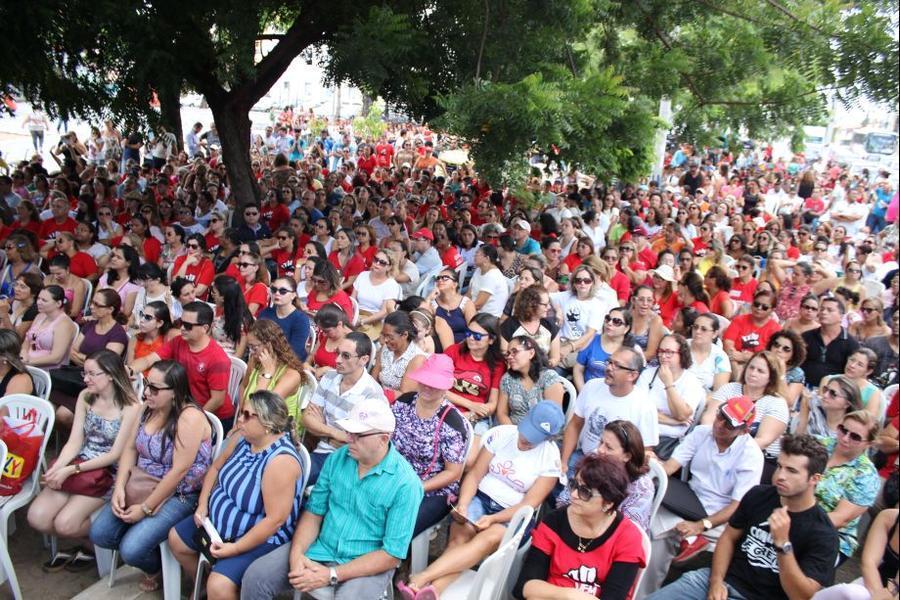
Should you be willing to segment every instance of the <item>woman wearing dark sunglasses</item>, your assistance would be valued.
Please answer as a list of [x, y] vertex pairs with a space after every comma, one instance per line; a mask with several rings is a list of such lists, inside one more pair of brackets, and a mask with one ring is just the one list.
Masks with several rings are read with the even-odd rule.
[[313, 287], [307, 298], [307, 311], [313, 318], [318, 310], [327, 304], [334, 304], [343, 309], [349, 319], [353, 319], [354, 311], [350, 296], [341, 289], [341, 277], [337, 270], [328, 260], [320, 259], [316, 263], [309, 279]]
[[206, 238], [201, 234], [192, 234], [187, 239], [186, 245], [187, 253], [175, 259], [171, 275], [174, 278], [183, 277], [194, 283], [195, 294], [198, 299], [206, 300], [210, 286], [215, 275], [215, 267], [211, 260], [206, 257]]
[[610, 356], [624, 346], [631, 346], [635, 345], [630, 333], [632, 324], [631, 312], [624, 308], [616, 307], [609, 311], [604, 318], [602, 329], [585, 348], [578, 352], [573, 371], [573, 382], [579, 392], [589, 380], [605, 376], [606, 366]]
[[[131, 364], [138, 359], [156, 352], [165, 342], [179, 333], [173, 327], [167, 304], [158, 300], [146, 304], [136, 316], [138, 327], [136, 335], [130, 338], [126, 354], [126, 363]], [[144, 371], [144, 376], [148, 373], [149, 369]]]
[[539, 348], [534, 340], [526, 336], [517, 336], [510, 341], [505, 352], [506, 358], [507, 370], [500, 380], [500, 388], [497, 407], [496, 420], [500, 425], [518, 424], [533, 406], [542, 400], [550, 400], [562, 406], [564, 391], [561, 376], [554, 370], [549, 368], [546, 354]]
[[253, 316], [247, 305], [239, 284], [234, 279], [227, 275], [219, 275], [212, 282], [210, 297], [214, 304], [214, 317], [210, 330], [210, 335], [222, 348], [230, 356], [243, 357], [246, 349], [246, 333], [253, 321]]
[[119, 461], [111, 501], [103, 507], [91, 526], [90, 539], [98, 547], [118, 550], [124, 562], [140, 569], [145, 574], [139, 585], [144, 592], [158, 589], [161, 582], [161, 560], [158, 548], [160, 543], [166, 540], [171, 527], [194, 512], [200, 490], [212, 459], [212, 438], [211, 427], [201, 408], [192, 400], [186, 368], [174, 360], [162, 360], [153, 365], [144, 383], [143, 410]]
[[272, 306], [264, 308], [260, 313], [259, 319], [267, 319], [273, 321], [280, 327], [297, 357], [303, 362], [307, 359], [307, 350], [306, 346], [310, 331], [310, 318], [295, 306], [295, 301], [297, 297], [296, 283], [291, 277], [280, 277], [272, 282], [270, 289], [272, 297]]
[[[538, 598], [563, 598], [567, 592], [581, 591], [579, 597], [628, 598], [640, 571], [646, 564], [648, 557], [643, 553], [641, 529], [622, 511], [623, 502], [628, 498], [629, 474], [619, 461], [609, 456], [593, 454], [584, 457], [578, 465], [574, 477], [569, 480], [568, 488], [571, 492], [571, 504], [548, 515], [532, 534], [532, 545], [527, 554], [514, 590], [515, 597]], [[589, 580], [582, 580], [570, 574], [588, 572], [595, 573]]]
[[838, 564], [841, 564], [854, 554], [858, 546], [857, 534], [860, 518], [875, 501], [880, 491], [882, 482], [874, 466], [868, 456], [867, 451], [877, 437], [880, 429], [878, 422], [867, 410], [848, 412], [836, 427], [837, 437], [823, 437], [818, 439], [828, 451], [829, 457], [825, 472], [816, 487], [817, 504], [827, 512], [839, 535], [839, 547]]

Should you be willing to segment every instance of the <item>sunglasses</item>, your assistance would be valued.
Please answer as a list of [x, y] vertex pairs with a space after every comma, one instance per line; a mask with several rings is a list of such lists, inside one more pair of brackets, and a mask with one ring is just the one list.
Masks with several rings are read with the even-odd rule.
[[200, 249], [200, 245], [196, 243], [188, 243], [186, 246], [190, 249], [195, 249], [193, 250]]
[[472, 338], [476, 341], [481, 341], [486, 338], [489, 337], [489, 333], [481, 333], [470, 330], [466, 330], [466, 337]]
[[578, 482], [574, 478], [569, 480], [567, 486], [573, 496], [577, 495], [580, 500], [587, 502], [597, 497], [601, 497], [601, 494], [592, 490], [589, 486]]
[[285, 241], [289, 240], [289, 237], [287, 236], [277, 236], [277, 240], [280, 241]]
[[259, 215], [259, 213], [255, 211], [251, 211], [253, 212], [245, 212], [244, 215], [246, 217]]
[[374, 260], [373, 258], [373, 263], [376, 264], [383, 266], [388, 266], [391, 264], [390, 261], [379, 258], [375, 258]]
[[790, 345], [786, 345], [775, 343], [772, 344], [772, 349], [776, 350], [777, 351], [789, 352], [793, 352], [793, 347]]
[[858, 433], [849, 431], [843, 424], [839, 424], [836, 429], [839, 436], [845, 436], [855, 443], [861, 443], [865, 440]]
[[271, 286], [270, 290], [273, 295], [283, 295], [288, 294], [294, 291], [289, 288]]
[[142, 312], [141, 311], [140, 316], [141, 320], [148, 322], [155, 320], [157, 318], [154, 314]]
[[874, 313], [878, 312], [879, 311], [875, 308], [871, 307], [863, 307], [862, 306], [861, 311], [867, 314]]
[[108, 308], [110, 306], [100, 304], [95, 301], [92, 301], [91, 303], [91, 307], [94, 308], [100, 308], [100, 309], [104, 308]]
[[256, 265], [255, 263], [244, 262], [240, 262], [236, 265], [240, 268], [245, 268], [253, 266], [257, 266]]
[[625, 321], [618, 317], [613, 317], [607, 314], [604, 318], [604, 323], [610, 323], [616, 326], [621, 326], [625, 325]]
[[823, 392], [824, 395], [829, 397], [832, 398], [841, 398], [842, 396], [840, 392], [832, 388], [828, 387], [826, 387]]
[[722, 421], [724, 426], [729, 430], [734, 430], [738, 428], [738, 426], [733, 425], [730, 418], [725, 413], [723, 409], [719, 409], [716, 415], [718, 419]]
[[440, 275], [435, 278], [436, 281], [456, 281], [456, 280], [453, 276], [449, 275]]
[[762, 303], [757, 302], [753, 302], [752, 306], [756, 309], [763, 310], [767, 310], [771, 309], [771, 305], [769, 305]]
[[593, 284], [593, 280], [590, 278], [583, 278], [579, 277], [572, 280], [576, 284], [581, 284], [588, 285]]
[[750, 267], [746, 265], [738, 265], [737, 269], [741, 271], [745, 271], [750, 269]]
[[248, 410], [245, 409], [240, 412], [238, 416], [245, 421], [249, 421], [250, 420], [258, 417], [258, 415], [254, 413], [252, 413]]
[[182, 321], [181, 326], [185, 331], [190, 331], [195, 327], [207, 325], [206, 323], [193, 323]]
[[144, 394], [148, 393], [153, 396], [157, 396], [159, 392], [164, 391], [171, 390], [174, 388], [166, 386], [162, 386], [155, 384], [151, 383], [146, 377], [143, 378]]

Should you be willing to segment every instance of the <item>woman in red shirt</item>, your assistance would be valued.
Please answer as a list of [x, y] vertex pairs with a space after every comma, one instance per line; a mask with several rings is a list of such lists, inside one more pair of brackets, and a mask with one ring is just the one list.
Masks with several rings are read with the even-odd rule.
[[314, 287], [307, 300], [308, 311], [313, 315], [325, 305], [330, 303], [338, 305], [352, 322], [354, 312], [351, 299], [341, 288], [341, 277], [337, 270], [329, 261], [319, 259], [314, 268], [311, 278]]
[[258, 317], [259, 312], [269, 304], [269, 290], [267, 285], [264, 281], [263, 273], [265, 269], [265, 264], [259, 253], [251, 252], [246, 254], [242, 253], [237, 264], [241, 278], [238, 282], [240, 285], [247, 305], [254, 318]]
[[376, 236], [373, 228], [366, 224], [355, 226], [355, 233], [357, 245], [355, 250], [364, 258], [366, 270], [370, 268], [378, 249], [376, 242]]
[[215, 268], [211, 260], [205, 256], [206, 246], [205, 237], [201, 234], [193, 234], [188, 237], [185, 245], [187, 253], [175, 259], [171, 277], [173, 279], [181, 277], [191, 281], [194, 285], [196, 297], [205, 301], [211, 284], [215, 275]]
[[336, 305], [324, 305], [315, 316], [315, 325], [319, 332], [316, 345], [310, 353], [311, 362], [315, 370], [316, 379], [321, 378], [326, 372], [335, 368], [338, 348], [340, 343], [346, 335], [353, 331], [349, 319], [344, 311]]
[[731, 279], [723, 267], [718, 265], [713, 265], [707, 272], [704, 279], [705, 288], [710, 298], [710, 303], [709, 310], [730, 320], [735, 312], [734, 305], [730, 298]]
[[677, 295], [679, 304], [678, 309], [688, 307], [693, 308], [700, 314], [709, 312], [709, 297], [704, 288], [703, 279], [696, 271], [689, 271], [683, 275], [681, 280], [678, 285]]
[[356, 251], [356, 239], [352, 229], [342, 228], [335, 235], [334, 249], [328, 256], [328, 261], [342, 274], [342, 282], [341, 287], [346, 293], [352, 291], [354, 282], [359, 274], [367, 269], [365, 258]]

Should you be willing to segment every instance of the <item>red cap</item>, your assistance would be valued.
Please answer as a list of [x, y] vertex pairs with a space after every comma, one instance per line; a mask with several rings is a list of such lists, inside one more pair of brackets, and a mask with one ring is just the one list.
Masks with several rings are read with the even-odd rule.
[[430, 241], [434, 241], [434, 237], [432, 231], [427, 228], [422, 228], [412, 234], [411, 239], [417, 239], [422, 238], [427, 239]]
[[739, 427], [742, 425], [747, 424], [753, 421], [755, 414], [755, 403], [747, 396], [744, 395], [730, 398], [720, 409], [723, 414], [729, 421], [732, 427]]

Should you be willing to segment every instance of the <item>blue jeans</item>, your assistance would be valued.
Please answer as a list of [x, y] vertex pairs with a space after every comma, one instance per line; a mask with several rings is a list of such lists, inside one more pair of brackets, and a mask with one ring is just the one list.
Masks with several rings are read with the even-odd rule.
[[97, 546], [109, 549], [117, 549], [125, 563], [134, 566], [151, 575], [159, 573], [161, 569], [161, 560], [158, 545], [167, 539], [169, 530], [177, 523], [195, 511], [199, 494], [192, 494], [184, 496], [179, 495], [168, 498], [159, 508], [153, 516], [144, 518], [134, 524], [125, 523], [113, 514], [109, 502], [103, 507], [97, 519], [91, 524], [90, 539]]
[[[658, 591], [648, 596], [645, 600], [706, 600], [710, 575], [710, 568], [703, 568], [686, 573], [676, 581], [663, 587]], [[732, 586], [725, 583], [729, 600], [746, 600], [744, 596]]]

